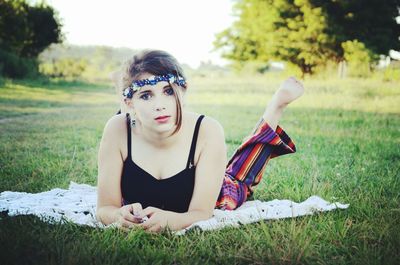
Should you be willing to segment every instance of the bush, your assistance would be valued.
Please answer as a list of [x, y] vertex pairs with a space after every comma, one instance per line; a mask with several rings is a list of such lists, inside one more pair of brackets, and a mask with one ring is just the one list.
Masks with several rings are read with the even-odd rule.
[[38, 64], [36, 59], [26, 58], [20, 57], [13, 53], [0, 49], [0, 75], [12, 78], [17, 78], [36, 77], [38, 74], [37, 68]]
[[378, 70], [374, 73], [373, 77], [374, 77], [383, 81], [389, 82], [392, 81], [400, 81], [400, 63], [399, 61], [395, 62], [397, 61], [393, 62], [387, 67], [383, 69]]
[[354, 77], [369, 77], [371, 74], [371, 68], [370, 68], [373, 57], [372, 53], [367, 49], [363, 43], [356, 40], [351, 41], [346, 41], [341, 44], [344, 51], [344, 57], [348, 64], [348, 75]]
[[82, 76], [82, 73], [86, 70], [87, 66], [87, 61], [83, 59], [79, 60], [71, 58], [64, 58], [51, 62], [47, 62], [39, 64], [39, 72], [47, 76], [51, 77], [55, 77], [64, 78], [68, 80], [75, 80]]

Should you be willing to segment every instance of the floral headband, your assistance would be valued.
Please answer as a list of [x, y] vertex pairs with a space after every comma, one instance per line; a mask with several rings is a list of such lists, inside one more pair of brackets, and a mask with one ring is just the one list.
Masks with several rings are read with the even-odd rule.
[[163, 75], [153, 76], [147, 79], [137, 80], [133, 81], [131, 85], [124, 89], [123, 93], [121, 94], [126, 98], [131, 98], [133, 97], [133, 93], [135, 92], [142, 87], [146, 85], [156, 85], [158, 82], [165, 81], [171, 84], [171, 83], [175, 83], [179, 86], [183, 87], [187, 84], [184, 78], [168, 73], [170, 74]]

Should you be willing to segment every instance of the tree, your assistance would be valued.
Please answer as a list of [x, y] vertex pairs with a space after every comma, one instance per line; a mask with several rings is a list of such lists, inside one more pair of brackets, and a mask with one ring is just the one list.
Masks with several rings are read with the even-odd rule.
[[347, 41], [342, 43], [342, 47], [344, 52], [344, 57], [345, 61], [349, 64], [350, 73], [349, 74], [350, 76], [367, 77], [370, 72], [370, 64], [372, 60], [371, 52], [365, 47], [364, 43], [356, 41]]
[[400, 33], [400, 26], [396, 21], [396, 17], [399, 16], [400, 0], [332, 0], [328, 1], [324, 0], [311, 0], [312, 4], [316, 6], [321, 6], [325, 11], [327, 15], [328, 34], [334, 38], [335, 49], [338, 59], [343, 59], [344, 53], [342, 42], [351, 41], [358, 41], [364, 44], [367, 50], [368, 50], [377, 57], [376, 55], [382, 54], [387, 55], [390, 49], [400, 49], [400, 43], [399, 39]]
[[47, 76], [51, 77], [55, 77], [62, 78], [69, 80], [75, 80], [81, 77], [83, 72], [85, 71], [88, 66], [88, 62], [84, 59], [67, 58], [63, 58], [56, 61], [56, 60], [50, 63], [43, 63], [39, 65], [39, 71]]
[[[25, 59], [29, 61], [34, 62], [40, 52], [41, 52], [52, 43], [61, 43], [63, 38], [61, 31], [62, 26], [57, 17], [57, 15], [53, 8], [47, 5], [43, 2], [35, 6], [31, 6], [24, 0], [0, 0], [0, 59], [2, 65], [3, 73], [11, 77], [22, 77], [23, 73], [18, 73], [18, 69], [12, 69]], [[17, 62], [13, 59], [18, 58]]]
[[[394, 19], [398, 13], [397, 7], [399, 0], [388, 0], [384, 1], [372, 0], [367, 1], [355, 0], [238, 0], [234, 6], [234, 15], [239, 18], [231, 27], [217, 34], [214, 44], [215, 49], [221, 49], [223, 58], [233, 60], [238, 67], [243, 61], [257, 61], [266, 63], [270, 60], [282, 60], [287, 61], [299, 67], [303, 73], [312, 73], [317, 66], [322, 65], [331, 60], [339, 61], [343, 59], [344, 53], [342, 42], [358, 40], [365, 44], [365, 47], [373, 53], [387, 53], [389, 49], [399, 47], [398, 37], [399, 33], [399, 28]], [[368, 2], [372, 3], [371, 8], [367, 6]]]

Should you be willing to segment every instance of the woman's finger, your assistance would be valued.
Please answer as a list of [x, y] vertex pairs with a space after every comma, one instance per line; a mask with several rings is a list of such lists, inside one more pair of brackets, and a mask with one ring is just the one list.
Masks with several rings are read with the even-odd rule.
[[150, 216], [150, 217], [156, 212], [157, 212], [158, 209], [154, 207], [147, 207], [144, 209], [143, 210], [140, 216], [141, 217]]
[[143, 210], [142, 205], [139, 203], [133, 203], [135, 204], [131, 204], [133, 215], [137, 216], [140, 215]]
[[145, 229], [148, 229], [153, 226], [157, 223], [159, 222], [153, 217], [151, 218], [149, 218], [139, 225], [141, 226]]
[[136, 218], [134, 216], [128, 209], [124, 209], [122, 212], [122, 217], [126, 220], [132, 222], [137, 222]]
[[142, 205], [139, 203], [136, 203], [132, 204], [132, 209], [133, 215], [135, 219], [134, 223], [141, 223], [145, 220], [140, 216], [142, 216], [143, 208], [142, 210]]
[[123, 220], [120, 222], [122, 226], [128, 229], [134, 228], [135, 227], [139, 227], [139, 224], [131, 222], [126, 220]]
[[149, 220], [144, 222], [138, 225], [140, 226], [144, 229], [146, 230], [150, 228], [153, 224], [151, 223], [150, 218]]
[[152, 226], [148, 229], [147, 230], [147, 231], [152, 232], [160, 232], [161, 228], [162, 227], [158, 224], [156, 224]]

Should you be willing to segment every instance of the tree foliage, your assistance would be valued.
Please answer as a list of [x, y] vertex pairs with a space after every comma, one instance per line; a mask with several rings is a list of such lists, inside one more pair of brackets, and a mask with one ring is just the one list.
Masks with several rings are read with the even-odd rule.
[[312, 73], [317, 66], [323, 65], [330, 60], [341, 61], [344, 57], [344, 52], [342, 44], [347, 41], [357, 41], [363, 43], [368, 51], [372, 54], [387, 53], [389, 49], [399, 48], [398, 36], [400, 35], [400, 29], [394, 18], [398, 15], [399, 0], [299, 0], [237, 0], [234, 6], [234, 15], [238, 18], [232, 26], [217, 34], [214, 44], [214, 48], [222, 50], [222, 56], [233, 61], [236, 66], [240, 67], [243, 62], [250, 61], [267, 62], [271, 60], [284, 60], [296, 65], [305, 73]]
[[[21, 69], [16, 69], [24, 59], [34, 62], [40, 52], [41, 52], [52, 43], [58, 43], [62, 41], [61, 24], [58, 19], [54, 9], [43, 2], [33, 6], [29, 5], [25, 0], [0, 0], [0, 64], [3, 74], [13, 77], [21, 77], [25, 75]], [[18, 58], [18, 60], [13, 59]]]
[[390, 49], [400, 50], [400, 43], [399, 39], [400, 33], [400, 26], [396, 21], [396, 17], [399, 16], [400, 0], [312, 0], [313, 5], [320, 6], [327, 12], [328, 34], [334, 37], [335, 41], [335, 47], [338, 53], [338, 57], [342, 58], [344, 51], [341, 47], [343, 42], [357, 40], [365, 45], [366, 48], [374, 54], [387, 54]]
[[39, 55], [39, 71], [47, 76], [61, 78], [71, 80], [78, 79], [93, 82], [102, 82], [109, 81], [110, 74], [120, 68], [121, 64], [126, 60], [139, 51], [127, 48], [119, 48], [103, 46], [82, 46], [63, 44], [52, 44]]
[[353, 41], [347, 41], [342, 43], [342, 47], [344, 52], [344, 58], [347, 63], [348, 61], [350, 71], [349, 75], [352, 76], [363, 77], [367, 77], [370, 72], [370, 65], [373, 56], [369, 50], [365, 47], [364, 43], [355, 40]]
[[74, 80], [80, 78], [82, 74], [86, 69], [88, 65], [87, 60], [82, 59], [78, 60], [73, 58], [65, 58], [58, 60], [51, 63], [43, 63], [39, 65], [39, 71], [47, 76]]

